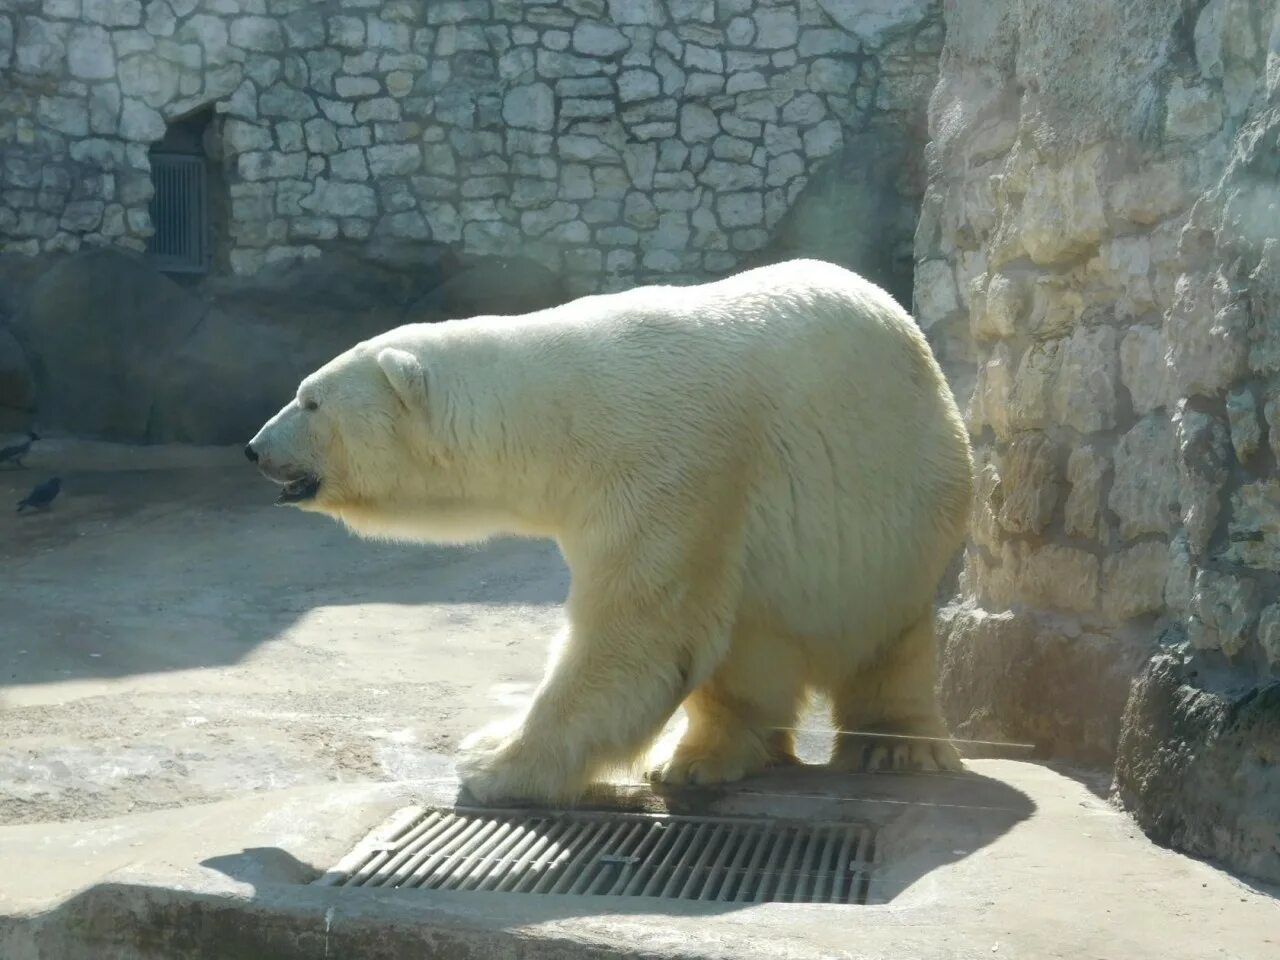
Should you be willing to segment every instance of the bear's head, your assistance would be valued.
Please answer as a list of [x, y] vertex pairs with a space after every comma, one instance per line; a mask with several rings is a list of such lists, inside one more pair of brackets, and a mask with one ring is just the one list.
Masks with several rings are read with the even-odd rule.
[[370, 509], [385, 510], [421, 492], [422, 455], [428, 455], [427, 378], [419, 358], [407, 350], [371, 342], [359, 344], [303, 379], [293, 400], [268, 421], [245, 447], [245, 454], [265, 476], [281, 486], [278, 502], [334, 516], [350, 523], [352, 517]]

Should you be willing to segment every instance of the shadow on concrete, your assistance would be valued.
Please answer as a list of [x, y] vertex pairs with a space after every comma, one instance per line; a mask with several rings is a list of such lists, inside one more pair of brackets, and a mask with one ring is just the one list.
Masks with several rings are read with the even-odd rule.
[[[422, 889], [345, 888], [313, 885], [323, 866], [304, 862], [282, 848], [266, 846], [208, 857], [200, 865], [217, 874], [202, 882], [187, 871], [181, 883], [106, 883], [93, 886], [43, 915], [0, 919], [0, 954], [79, 960], [124, 956], [141, 960], [236, 960], [259, 957], [286, 960], [339, 957], [349, 960], [397, 960], [404, 957], [513, 957], [544, 958], [649, 956], [633, 938], [653, 917], [653, 956], [674, 954], [656, 947], [677, 924], [748, 910], [753, 904], [630, 898], [466, 892]], [[1025, 793], [998, 780], [975, 774], [838, 774], [816, 766], [775, 771], [720, 790], [682, 790], [660, 796], [641, 789], [619, 789], [611, 799], [595, 796], [590, 807], [721, 816], [766, 817], [805, 822], [839, 820], [873, 825], [878, 831], [869, 904], [891, 903], [932, 873], [977, 852], [1032, 815], [1036, 806]], [[777, 929], [779, 915], [763, 916], [757, 932], [761, 957], [769, 953], [769, 931]], [[708, 955], [682, 940], [677, 955], [692, 958]], [[592, 918], [590, 928], [556, 925], [577, 918]], [[834, 921], [856, 926], [858, 906]], [[626, 919], [625, 929], [610, 942], [610, 924]]]
[[[0, 687], [98, 678], [234, 664], [317, 609], [369, 604], [404, 607], [404, 632], [413, 632], [415, 608], [429, 604], [492, 606], [559, 606], [567, 593], [568, 573], [553, 543], [507, 540], [476, 547], [442, 548], [361, 541], [327, 518], [273, 506], [275, 490], [246, 465], [241, 469], [63, 470], [63, 494], [48, 514], [20, 515], [0, 509], [0, 581], [6, 585], [0, 632]], [[43, 467], [0, 474], [0, 504], [17, 498], [49, 471]], [[443, 637], [424, 637], [424, 643], [445, 642]]]
[[[566, 816], [607, 812], [695, 817], [724, 817], [822, 827], [836, 823], [870, 827], [866, 858], [873, 864], [864, 894], [866, 904], [888, 904], [932, 871], [974, 854], [1035, 813], [1035, 804], [1026, 794], [996, 779], [976, 774], [845, 774], [815, 765], [773, 770], [724, 787], [651, 790], [646, 784], [599, 786], [573, 811], [513, 807], [477, 808], [464, 790], [457, 793], [455, 803], [423, 801], [423, 807], [478, 815], [528, 812], [519, 837], [530, 840], [518, 856], [543, 864], [531, 889], [545, 890], [569, 879], [565, 865], [598, 867], [591, 859], [602, 853], [639, 862], [613, 864], [593, 878], [606, 888], [630, 879], [625, 871], [642, 871], [643, 888], [682, 890], [687, 882], [696, 890], [716, 870], [693, 855], [664, 853], [659, 835], [643, 829], [621, 834], [606, 849], [588, 850], [586, 860], [573, 860], [582, 849], [564, 831]], [[512, 894], [468, 890], [483, 861], [435, 858], [408, 864], [414, 871], [402, 887], [345, 887], [347, 895], [371, 893], [425, 897], [458, 896], [505, 910], [507, 903], [532, 902], [541, 919], [621, 913], [691, 915], [742, 910], [753, 903], [590, 895]], [[309, 883], [331, 867], [304, 863], [279, 848], [255, 848], [203, 860], [202, 865], [256, 889], [266, 884]], [[776, 864], [782, 872], [820, 869], [802, 866], [800, 854], [794, 864]], [[511, 854], [505, 851], [490, 864], [499, 871]], [[744, 896], [734, 884], [725, 897]]]

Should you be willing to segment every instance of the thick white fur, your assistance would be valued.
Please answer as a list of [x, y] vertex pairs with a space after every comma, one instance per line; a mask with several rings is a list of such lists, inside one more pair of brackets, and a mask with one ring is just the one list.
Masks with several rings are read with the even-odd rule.
[[297, 396], [253, 441], [268, 469], [307, 470], [323, 481], [311, 508], [335, 516], [362, 535], [424, 541], [470, 541], [501, 532], [556, 538], [572, 573], [567, 628], [525, 718], [470, 740], [459, 767], [464, 782], [479, 799], [572, 800], [596, 777], [637, 757], [683, 701], [690, 721], [678, 748], [654, 772], [667, 781], [718, 782], [788, 759], [797, 708], [808, 689], [829, 695], [838, 728], [917, 735], [918, 741], [839, 736], [832, 761], [846, 768], [958, 766], [945, 734], [934, 699], [932, 594], [965, 529], [972, 470], [967, 436], [946, 382], [918, 326], [881, 289], [837, 266], [796, 260], [697, 287], [652, 287], [584, 299], [535, 314], [402, 327], [358, 345], [306, 379]]

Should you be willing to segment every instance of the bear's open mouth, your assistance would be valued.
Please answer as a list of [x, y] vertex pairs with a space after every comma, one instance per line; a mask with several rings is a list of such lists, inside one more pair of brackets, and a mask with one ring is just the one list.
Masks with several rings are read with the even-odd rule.
[[314, 498], [320, 486], [320, 478], [310, 475], [306, 475], [285, 483], [276, 502], [281, 504], [296, 503]]

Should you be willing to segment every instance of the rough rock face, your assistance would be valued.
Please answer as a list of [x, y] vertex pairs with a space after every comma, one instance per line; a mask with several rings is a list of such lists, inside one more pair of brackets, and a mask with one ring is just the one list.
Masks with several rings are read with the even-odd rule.
[[166, 124], [207, 108], [216, 114], [208, 152], [221, 169], [226, 219], [218, 245], [228, 269], [244, 276], [349, 243], [375, 258], [383, 241], [450, 244], [470, 254], [532, 257], [566, 278], [573, 292], [722, 274], [760, 255], [813, 174], [843, 159], [871, 180], [836, 187], [843, 208], [860, 209], [872, 198], [886, 207], [850, 247], [833, 240], [817, 249], [847, 264], [871, 235], [876, 249], [899, 247], [894, 276], [876, 276], [904, 292], [914, 214], [924, 185], [917, 157], [941, 42], [940, 0], [900, 3], [836, 0], [580, 0], [547, 4], [512, 0], [336, 0], [328, 4], [275, 0], [89, 3], [12, 0], [0, 13], [0, 252], [50, 253], [103, 244], [141, 249], [152, 232], [149, 148], [165, 136]]
[[939, 686], [943, 710], [954, 736], [968, 739], [1035, 744], [1035, 758], [1068, 757], [1077, 762], [1098, 766], [1109, 765], [1119, 739], [1121, 714], [1129, 694], [1130, 680], [1143, 659], [1140, 644], [1099, 634], [1080, 633], [1077, 625], [1007, 610], [995, 614], [968, 604], [943, 607], [938, 620], [948, 639], [940, 665]]
[[[566, 299], [561, 285], [545, 268], [528, 261], [476, 258], [463, 262], [444, 251], [399, 269], [337, 254], [299, 263], [246, 280], [230, 278], [195, 288], [179, 285], [134, 254], [97, 250], [55, 259], [19, 285], [0, 282], [0, 297], [13, 306], [10, 337], [18, 359], [29, 363], [31, 371], [22, 427], [33, 421], [43, 430], [128, 442], [236, 443], [245, 439], [294, 392], [299, 378], [359, 340], [406, 321], [434, 321], [480, 313], [511, 313], [553, 305]], [[6, 331], [0, 326], [0, 388], [9, 383]]]
[[[1210, 0], [1200, 3], [1027, 0], [954, 0], [945, 7], [947, 38], [930, 111], [929, 180], [916, 237], [915, 307], [965, 407], [982, 469], [960, 590], [965, 613], [941, 619], [949, 716], [972, 734], [1006, 735], [1015, 728], [992, 702], [1009, 704], [1021, 730], [1082, 759], [1105, 757], [1122, 725], [1123, 689], [1105, 669], [1094, 686], [1076, 681], [1098, 666], [1098, 645], [1153, 654], [1164, 647], [1187, 657], [1186, 690], [1210, 673], [1230, 677], [1238, 699], [1266, 705], [1280, 675], [1280, 552], [1277, 460], [1280, 414], [1280, 10], [1267, 0]], [[1258, 767], [1255, 787], [1221, 796], [1222, 829], [1204, 832], [1193, 826], [1208, 802], [1204, 778], [1172, 790], [1170, 779], [1132, 772], [1161, 767], [1162, 736], [1212, 744], [1214, 770], [1247, 763], [1243, 739], [1216, 736], [1217, 712], [1191, 710], [1150, 736], [1134, 727], [1164, 690], [1148, 673], [1125, 716], [1123, 796], [1158, 834], [1276, 880], [1280, 870], [1260, 849], [1255, 823], [1263, 785], [1280, 796], [1280, 767]], [[1102, 713], [1103, 738], [1081, 735], [1078, 719], [1046, 693], [1052, 677], [1009, 667], [1003, 658], [1025, 648], [1062, 651], [1055, 669], [1082, 696], [1077, 710]], [[1023, 690], [988, 690], [965, 679], [983, 675], [984, 668]]]
[[1280, 685], [1221, 691], [1213, 689], [1182, 657], [1164, 655], [1154, 658], [1136, 682], [1124, 716], [1116, 767], [1116, 786], [1119, 797], [1157, 841], [1226, 862], [1252, 875], [1273, 878], [1280, 875], [1280, 832], [1277, 827], [1275, 767], [1280, 764]]

